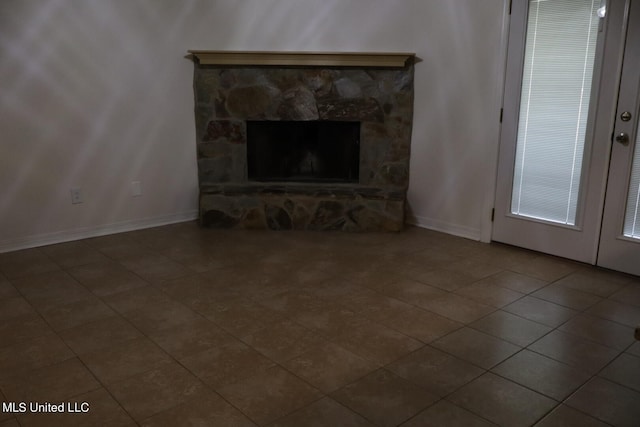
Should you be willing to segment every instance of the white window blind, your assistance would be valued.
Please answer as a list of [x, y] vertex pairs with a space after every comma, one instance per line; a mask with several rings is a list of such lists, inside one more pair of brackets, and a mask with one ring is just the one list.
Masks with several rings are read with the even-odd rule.
[[640, 239], [640, 131], [639, 129], [635, 144], [635, 149], [631, 176], [626, 207], [623, 236]]
[[575, 225], [579, 194], [581, 173], [599, 22], [597, 12], [601, 0], [530, 0], [529, 7], [516, 153], [511, 204], [511, 210], [513, 214], [569, 225]]

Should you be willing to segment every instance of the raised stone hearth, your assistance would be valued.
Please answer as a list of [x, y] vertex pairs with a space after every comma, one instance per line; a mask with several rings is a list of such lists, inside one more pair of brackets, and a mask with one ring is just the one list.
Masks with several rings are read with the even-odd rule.
[[[197, 146], [200, 195], [200, 222], [203, 226], [220, 227], [365, 231], [396, 231], [403, 229], [409, 172], [409, 156], [413, 111], [413, 56], [408, 54], [360, 54], [256, 53], [253, 59], [250, 53], [192, 51], [195, 64], [194, 84]], [[360, 127], [358, 182], [295, 182], [295, 178], [282, 182], [256, 182], [249, 180], [247, 169], [247, 121], [339, 121], [358, 122]]]

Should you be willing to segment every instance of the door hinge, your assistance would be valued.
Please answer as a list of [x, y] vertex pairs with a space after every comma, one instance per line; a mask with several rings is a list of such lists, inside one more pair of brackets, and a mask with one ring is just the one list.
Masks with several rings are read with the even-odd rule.
[[503, 114], [504, 110], [502, 107], [500, 110], [500, 123], [502, 123], [503, 119]]
[[491, 213], [491, 222], [494, 222], [495, 214], [495, 208], [492, 208]]

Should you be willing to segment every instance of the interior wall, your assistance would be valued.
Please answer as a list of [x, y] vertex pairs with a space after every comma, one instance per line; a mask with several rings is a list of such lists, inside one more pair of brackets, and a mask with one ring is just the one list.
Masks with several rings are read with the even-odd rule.
[[[186, 56], [188, 49], [235, 50], [363, 51], [414, 51], [421, 60], [415, 71], [415, 101], [409, 203], [413, 223], [476, 239], [488, 239], [490, 224], [487, 210], [492, 204], [504, 51], [505, 0], [276, 0], [3, 0], [0, 18], [0, 252], [32, 246], [195, 218], [197, 206], [197, 184], [192, 79], [194, 66]], [[82, 188], [83, 204], [71, 204], [70, 188]], [[131, 181], [141, 181], [142, 196], [131, 197]]]

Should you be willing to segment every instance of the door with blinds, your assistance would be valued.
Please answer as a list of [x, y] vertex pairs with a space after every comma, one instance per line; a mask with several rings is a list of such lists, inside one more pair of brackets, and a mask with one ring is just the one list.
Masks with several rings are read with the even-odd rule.
[[633, 274], [640, 275], [640, 95], [640, 1], [634, 0], [630, 5], [628, 26], [617, 109], [615, 116], [612, 150], [601, 236], [597, 264], [601, 266]]
[[627, 2], [620, 0], [513, 0], [510, 28], [497, 187], [492, 240], [499, 241], [580, 261], [596, 264], [611, 149], [611, 134], [614, 123], [626, 33]]

